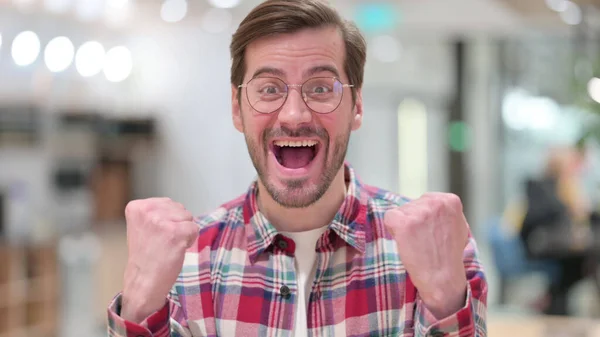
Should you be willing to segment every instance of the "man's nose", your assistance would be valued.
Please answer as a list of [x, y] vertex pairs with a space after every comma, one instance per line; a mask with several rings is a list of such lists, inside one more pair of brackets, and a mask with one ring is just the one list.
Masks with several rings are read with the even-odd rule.
[[286, 102], [280, 110], [278, 115], [278, 119], [280, 123], [293, 129], [303, 124], [311, 122], [312, 118], [312, 112], [307, 106], [303, 98], [301, 91], [294, 88], [290, 88]]

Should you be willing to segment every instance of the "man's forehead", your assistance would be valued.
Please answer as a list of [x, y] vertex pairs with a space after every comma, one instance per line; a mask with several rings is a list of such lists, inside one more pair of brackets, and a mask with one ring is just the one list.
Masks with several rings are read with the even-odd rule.
[[325, 27], [316, 29], [305, 29], [294, 33], [280, 34], [259, 39], [251, 43], [246, 50], [247, 76], [253, 77], [265, 73], [281, 76], [293, 75], [289, 72], [310, 76], [318, 73], [327, 72], [339, 77], [345, 57], [345, 50], [342, 36], [336, 27]]

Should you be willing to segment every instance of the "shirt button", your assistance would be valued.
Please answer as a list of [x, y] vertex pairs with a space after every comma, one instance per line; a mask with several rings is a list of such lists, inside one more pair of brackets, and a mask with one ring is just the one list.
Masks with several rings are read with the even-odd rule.
[[281, 285], [280, 292], [281, 296], [283, 296], [285, 298], [289, 298], [291, 292], [289, 287], [285, 285], [283, 285], [282, 287]]
[[287, 249], [288, 245], [288, 243], [283, 239], [279, 239], [277, 243], [278, 247], [283, 250]]

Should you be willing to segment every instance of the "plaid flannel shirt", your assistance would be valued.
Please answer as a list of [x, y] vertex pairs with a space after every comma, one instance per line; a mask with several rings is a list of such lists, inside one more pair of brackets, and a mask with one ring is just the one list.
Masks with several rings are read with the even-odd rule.
[[[108, 308], [108, 336], [146, 337], [221, 336], [292, 336], [297, 296], [296, 274], [294, 268], [294, 241], [280, 234], [257, 209], [256, 183], [253, 183], [246, 194], [197, 219], [201, 234], [196, 243], [186, 254], [182, 271], [165, 302], [165, 306], [137, 325], [120, 317], [121, 294], [117, 295]], [[383, 226], [384, 211], [408, 202], [407, 198], [361, 183], [350, 166], [345, 164], [348, 194], [339, 211], [325, 233], [319, 239], [316, 248], [318, 253], [316, 277], [309, 300], [307, 316], [309, 336], [398, 336], [407, 337], [470, 336], [483, 337], [487, 335], [486, 320], [487, 285], [475, 242], [472, 236], [464, 252], [464, 266], [468, 281], [466, 298], [463, 307], [451, 316], [437, 320], [423, 304], [398, 255], [395, 241]]]

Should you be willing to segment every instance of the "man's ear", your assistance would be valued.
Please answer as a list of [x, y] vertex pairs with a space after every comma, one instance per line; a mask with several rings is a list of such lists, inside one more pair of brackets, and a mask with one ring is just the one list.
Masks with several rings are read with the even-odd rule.
[[354, 131], [358, 129], [359, 129], [362, 124], [363, 111], [362, 90], [357, 88], [356, 93], [356, 100], [353, 112], [354, 114], [352, 124], [352, 130]]
[[231, 86], [231, 91], [232, 113], [232, 117], [233, 123], [235, 127], [238, 131], [243, 132], [243, 125], [241, 113], [240, 101], [238, 98], [238, 93], [240, 89], [235, 85], [233, 83]]

